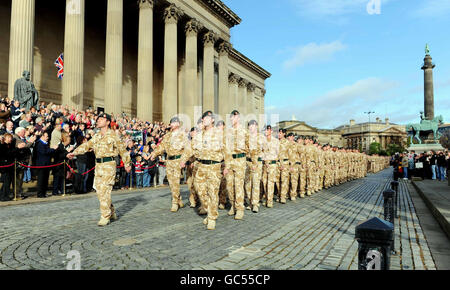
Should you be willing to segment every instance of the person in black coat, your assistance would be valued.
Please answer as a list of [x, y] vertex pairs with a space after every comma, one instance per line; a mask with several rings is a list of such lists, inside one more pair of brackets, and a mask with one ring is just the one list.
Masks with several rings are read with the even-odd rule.
[[[54, 153], [56, 148], [50, 148], [48, 143], [49, 139], [48, 132], [44, 132], [40, 140], [36, 142], [35, 147], [35, 151], [36, 157], [35, 162], [35, 166], [47, 166], [51, 165], [51, 158]], [[40, 168], [36, 169], [38, 182], [38, 198], [45, 198], [48, 187], [49, 173], [49, 168]]]
[[[7, 134], [3, 135], [3, 141], [0, 145], [0, 166], [6, 166], [14, 163], [17, 150], [15, 144], [15, 140], [11, 134], [7, 133]], [[0, 191], [0, 201], [7, 201], [11, 200], [10, 196], [11, 192], [11, 186], [14, 181], [14, 166], [10, 166], [12, 167], [0, 168], [0, 172], [2, 173], [3, 180], [3, 184]]]
[[[66, 156], [73, 150], [73, 146], [69, 146], [71, 141], [70, 136], [66, 133], [62, 133], [61, 140], [57, 148], [54, 153], [54, 164], [58, 164], [62, 163], [67, 160]], [[57, 167], [53, 168], [53, 191], [52, 195], [61, 195], [64, 191], [64, 180], [66, 171], [62, 165]]]

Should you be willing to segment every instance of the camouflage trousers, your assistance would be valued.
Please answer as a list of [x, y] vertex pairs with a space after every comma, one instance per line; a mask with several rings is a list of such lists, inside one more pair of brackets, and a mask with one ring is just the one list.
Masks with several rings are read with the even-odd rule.
[[[222, 177], [221, 180], [220, 188], [219, 193], [219, 204], [223, 205], [225, 206], [227, 202], [228, 191], [227, 190], [227, 182], [226, 177]], [[225, 167], [222, 163], [222, 165], [221, 169], [223, 173], [223, 171]]]
[[178, 204], [178, 206], [181, 202], [180, 189], [180, 181], [181, 175], [180, 160], [167, 160], [166, 163], [166, 169], [169, 185], [172, 195], [172, 204]]
[[[281, 191], [280, 198], [282, 199], [286, 199], [287, 197], [287, 193], [289, 192], [290, 168], [289, 161], [282, 161], [280, 167], [281, 185]], [[281, 169], [282, 166], [283, 169]]]
[[264, 166], [263, 175], [263, 181], [268, 205], [273, 205], [274, 190], [274, 186], [276, 182], [279, 175], [278, 174], [279, 170], [277, 169], [279, 168], [277, 164], [268, 164]]
[[333, 180], [333, 173], [330, 166], [328, 166], [325, 168], [324, 181], [324, 186], [326, 187], [330, 187], [332, 186], [334, 181]]
[[187, 183], [190, 193], [189, 199], [190, 205], [194, 207], [197, 205], [197, 201], [199, 200], [194, 184], [194, 180], [196, 169], [196, 163], [192, 163], [194, 164], [187, 165], [186, 169], [186, 173]]
[[294, 198], [296, 198], [298, 194], [298, 187], [300, 171], [300, 165], [296, 164], [294, 164], [290, 166], [290, 180], [291, 186], [290, 195], [291, 199]]
[[246, 171], [247, 164], [246, 163], [246, 158], [240, 158], [234, 159], [230, 162], [230, 167], [227, 175], [226, 176], [226, 180], [227, 184], [226, 188], [228, 192], [228, 197], [232, 206], [237, 210], [241, 210], [241, 211], [245, 210], [244, 205], [244, 182]]
[[252, 206], [259, 206], [260, 198], [261, 190], [260, 192], [261, 186], [261, 180], [262, 176], [263, 166], [262, 162], [258, 162], [256, 166], [255, 170], [253, 170], [253, 166], [254, 166], [252, 162], [247, 162], [247, 167], [245, 183], [246, 195], [248, 199]]
[[324, 178], [325, 175], [324, 172], [323, 164], [319, 170], [318, 169], [317, 179], [316, 190], [321, 190], [323, 188]]
[[195, 185], [200, 199], [204, 200], [208, 216], [208, 219], [212, 220], [216, 220], [219, 215], [218, 210], [219, 200], [218, 196], [222, 177], [221, 168], [221, 163], [217, 164], [207, 165], [199, 163], [197, 171], [195, 177]]
[[100, 204], [100, 211], [102, 217], [108, 219], [114, 214], [115, 210], [111, 200], [111, 194], [113, 186], [115, 182], [116, 169], [116, 165], [115, 160], [111, 162], [101, 163], [96, 164], [94, 184], [93, 188], [96, 190], [98, 199]]
[[314, 162], [310, 162], [308, 165], [306, 176], [307, 180], [307, 191], [308, 193], [312, 193], [315, 189], [315, 188], [317, 173]]
[[299, 190], [300, 192], [300, 196], [303, 197], [305, 195], [306, 191], [306, 169], [305, 167], [304, 169], [302, 164], [299, 168], [299, 174], [300, 186]]

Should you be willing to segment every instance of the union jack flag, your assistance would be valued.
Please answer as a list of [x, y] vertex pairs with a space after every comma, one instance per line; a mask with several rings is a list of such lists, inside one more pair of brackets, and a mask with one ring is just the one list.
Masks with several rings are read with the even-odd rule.
[[57, 77], [62, 80], [63, 79], [64, 71], [64, 62], [63, 53], [61, 53], [59, 57], [56, 60], [54, 64], [58, 68]]

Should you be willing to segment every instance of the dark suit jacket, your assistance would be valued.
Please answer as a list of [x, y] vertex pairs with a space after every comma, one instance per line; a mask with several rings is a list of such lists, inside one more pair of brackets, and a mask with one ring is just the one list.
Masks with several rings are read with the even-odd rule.
[[46, 166], [51, 164], [51, 159], [52, 155], [55, 151], [56, 150], [49, 148], [49, 144], [45, 144], [40, 140], [36, 142], [35, 146], [36, 154], [36, 158], [35, 165], [40, 166]]

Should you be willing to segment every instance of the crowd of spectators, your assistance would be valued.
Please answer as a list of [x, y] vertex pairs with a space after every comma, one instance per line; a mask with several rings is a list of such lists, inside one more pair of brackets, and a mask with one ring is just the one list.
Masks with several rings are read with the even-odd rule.
[[[49, 176], [53, 176], [52, 195], [61, 195], [64, 191], [64, 184], [67, 190], [77, 193], [86, 193], [92, 190], [94, 171], [89, 171], [95, 167], [95, 155], [91, 151], [72, 160], [68, 160], [65, 156], [80, 145], [90, 140], [96, 131], [95, 125], [97, 116], [102, 112], [94, 110], [90, 107], [84, 111], [55, 104], [41, 102], [38, 108], [32, 108], [28, 111], [21, 109], [18, 102], [0, 96], [0, 169], [2, 186], [0, 192], [0, 201], [12, 200], [15, 191], [18, 198], [25, 198], [22, 184], [37, 180], [37, 195], [42, 198], [46, 197], [49, 183]], [[121, 160], [117, 159], [117, 171], [115, 189], [125, 189], [131, 187], [163, 186], [166, 176], [164, 162], [164, 156], [151, 161], [150, 155], [170, 128], [166, 124], [159, 122], [148, 122], [130, 117], [123, 113], [119, 116], [112, 116], [111, 129], [115, 131], [125, 143], [129, 151], [134, 164], [132, 172], [128, 174], [121, 165]], [[56, 167], [48, 167], [62, 163], [64, 164]], [[15, 162], [16, 166], [9, 166]], [[31, 166], [40, 168], [27, 168]]]
[[423, 179], [429, 179], [441, 181], [445, 181], [449, 174], [450, 170], [450, 152], [446, 150], [437, 152], [433, 151], [417, 154], [414, 151], [395, 154], [391, 159], [391, 164], [394, 169], [394, 179], [401, 178], [405, 180], [412, 179], [412, 177], [419, 177]]

